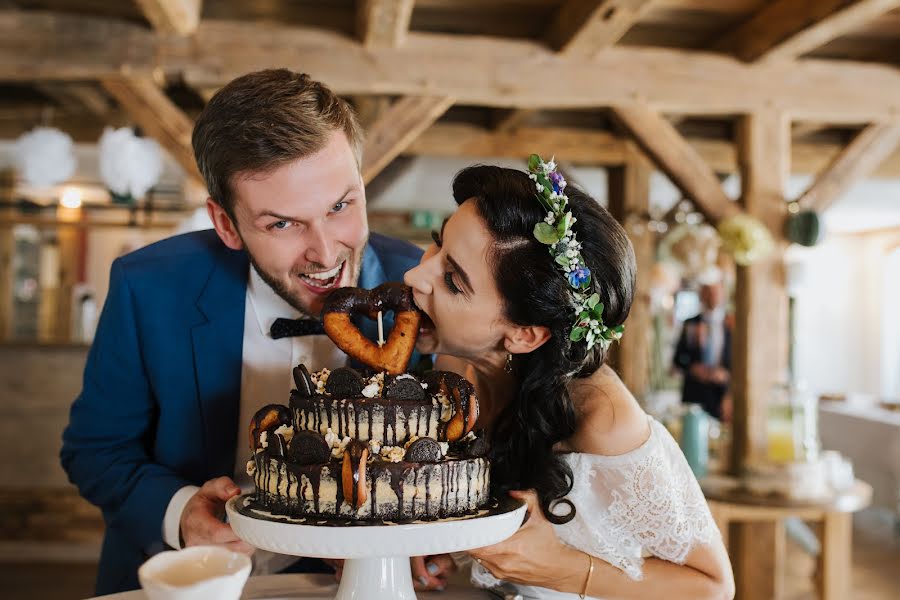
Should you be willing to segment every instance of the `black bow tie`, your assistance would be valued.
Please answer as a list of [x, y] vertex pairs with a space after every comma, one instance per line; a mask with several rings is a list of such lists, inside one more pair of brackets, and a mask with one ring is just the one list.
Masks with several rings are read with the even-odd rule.
[[277, 318], [273, 323], [270, 329], [270, 334], [273, 339], [279, 339], [284, 337], [288, 337], [312, 335], [321, 335], [325, 333], [322, 322], [317, 320], [309, 319], [297, 319]]

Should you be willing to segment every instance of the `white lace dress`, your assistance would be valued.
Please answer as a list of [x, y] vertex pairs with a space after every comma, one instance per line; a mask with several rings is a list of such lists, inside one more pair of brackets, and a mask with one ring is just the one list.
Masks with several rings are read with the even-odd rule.
[[[692, 549], [699, 545], [708, 544], [720, 535], [698, 483], [685, 459], [681, 450], [664, 426], [649, 416], [651, 433], [646, 442], [631, 452], [617, 456], [571, 453], [564, 455], [574, 474], [574, 484], [568, 498], [578, 510], [574, 519], [563, 525], [553, 525], [558, 537], [567, 544], [608, 562], [636, 581], [642, 579], [643, 558], [652, 556], [682, 565]], [[526, 599], [553, 600], [568, 600], [579, 596], [538, 587], [517, 585], [519, 593]], [[477, 562], [472, 569], [472, 582], [479, 587], [492, 587], [501, 583]]]

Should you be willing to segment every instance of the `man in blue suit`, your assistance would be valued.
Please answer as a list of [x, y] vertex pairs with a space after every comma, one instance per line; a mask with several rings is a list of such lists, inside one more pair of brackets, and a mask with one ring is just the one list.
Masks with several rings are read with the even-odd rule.
[[684, 372], [682, 402], [698, 404], [709, 414], [718, 419], [730, 420], [730, 407], [727, 396], [730, 381], [732, 328], [725, 307], [725, 288], [720, 281], [703, 282], [700, 291], [700, 298], [703, 309], [701, 313], [685, 321], [673, 357], [674, 366]]
[[[82, 391], [73, 404], [61, 454], [63, 466], [84, 497], [102, 509], [106, 525], [97, 583], [99, 595], [138, 587], [137, 567], [150, 556], [166, 547], [214, 543], [253, 553], [221, 519], [225, 502], [239, 493], [247, 457], [247, 426], [255, 410], [268, 403], [287, 403], [293, 365], [303, 361], [314, 368], [341, 366], [346, 359], [323, 334], [317, 319], [325, 296], [337, 287], [358, 285], [369, 289], [385, 281], [399, 281], [421, 254], [413, 245], [368, 233], [360, 168], [362, 137], [351, 108], [322, 84], [285, 69], [252, 73], [234, 80], [213, 97], [198, 119], [193, 132], [194, 153], [209, 191], [208, 212], [216, 229], [173, 237], [118, 259], [112, 264], [109, 292], [86, 365]], [[373, 325], [363, 329], [372, 338]]]

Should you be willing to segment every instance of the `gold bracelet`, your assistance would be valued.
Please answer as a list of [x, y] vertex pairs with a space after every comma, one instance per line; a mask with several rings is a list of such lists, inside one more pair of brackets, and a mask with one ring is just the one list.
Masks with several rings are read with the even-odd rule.
[[585, 553], [589, 558], [589, 570], [581, 593], [579, 594], [579, 598], [582, 600], [586, 598], [587, 591], [589, 586], [594, 569], [593, 557], [590, 553]]

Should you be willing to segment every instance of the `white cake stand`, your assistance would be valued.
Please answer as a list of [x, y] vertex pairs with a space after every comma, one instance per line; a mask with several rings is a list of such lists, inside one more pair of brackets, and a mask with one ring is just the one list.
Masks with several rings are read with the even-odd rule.
[[523, 522], [526, 506], [520, 502], [512, 503], [507, 510], [493, 511], [483, 516], [404, 524], [346, 526], [312, 525], [273, 521], [262, 517], [252, 517], [238, 511], [249, 500], [246, 494], [231, 499], [225, 506], [229, 521], [236, 535], [255, 547], [283, 554], [309, 557], [346, 559], [340, 584], [335, 600], [416, 600], [409, 562], [410, 556], [424, 556], [461, 551], [495, 544], [511, 536]]

